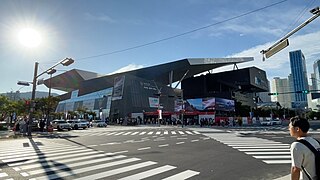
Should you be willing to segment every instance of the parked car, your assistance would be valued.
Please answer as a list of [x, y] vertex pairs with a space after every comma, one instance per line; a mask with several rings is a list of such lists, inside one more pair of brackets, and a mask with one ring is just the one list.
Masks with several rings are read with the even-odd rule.
[[71, 127], [69, 123], [68, 123], [64, 120], [53, 120], [52, 123], [53, 128], [59, 130], [68, 129], [66, 130], [71, 130]]
[[272, 125], [271, 120], [269, 119], [264, 120], [260, 121], [260, 124], [263, 126], [268, 126]]
[[68, 120], [67, 122], [70, 124], [72, 129], [80, 129], [78, 128], [86, 129], [88, 127], [87, 122], [87, 121], [79, 119], [74, 119], [76, 120]]
[[271, 125], [281, 125], [282, 123], [283, 122], [279, 119], [272, 119], [271, 121]]
[[99, 120], [93, 120], [92, 122], [92, 126], [95, 127], [107, 127], [107, 123], [106, 125], [105, 121]]

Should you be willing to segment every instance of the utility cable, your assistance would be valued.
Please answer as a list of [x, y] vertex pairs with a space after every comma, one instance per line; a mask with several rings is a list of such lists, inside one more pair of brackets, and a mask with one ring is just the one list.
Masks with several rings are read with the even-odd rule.
[[287, 1], [289, 0], [284, 0], [277, 2], [251, 11], [249, 11], [244, 13], [227, 19], [205, 26], [191, 30], [178, 34], [161, 39], [150, 42], [147, 43], [134, 46], [123, 49], [110, 52], [106, 53], [99, 54], [81, 58], [77, 58], [77, 61], [95, 58], [99, 57], [104, 56], [110, 55], [127, 51], [151, 45], [158, 43], [176, 38], [182, 36], [189, 34], [205, 29], [221, 24], [246, 16], [257, 12], [274, 6], [278, 5]]

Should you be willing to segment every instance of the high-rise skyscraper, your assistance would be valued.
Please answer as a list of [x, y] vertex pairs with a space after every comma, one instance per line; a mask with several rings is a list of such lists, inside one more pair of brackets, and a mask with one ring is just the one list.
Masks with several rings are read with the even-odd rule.
[[286, 78], [280, 79], [279, 77], [275, 77], [272, 81], [272, 92], [276, 92], [280, 94], [279, 95], [271, 97], [273, 102], [279, 102], [282, 107], [291, 108], [291, 94], [286, 92], [290, 92], [289, 80]]
[[[291, 72], [292, 76], [293, 88], [294, 91], [300, 91], [309, 90], [307, 75], [306, 64], [305, 58], [301, 50], [296, 50], [298, 51], [293, 51], [289, 52], [290, 62]], [[303, 102], [307, 103], [307, 94], [303, 93], [295, 93], [295, 98], [293, 101], [297, 102], [301, 102], [300, 105]]]

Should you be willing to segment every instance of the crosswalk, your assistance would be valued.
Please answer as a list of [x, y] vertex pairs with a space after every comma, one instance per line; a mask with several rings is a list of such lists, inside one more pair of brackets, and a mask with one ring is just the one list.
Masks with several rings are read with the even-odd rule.
[[[153, 135], [197, 135], [202, 134], [197, 131], [187, 130], [144, 130], [120, 131], [106, 131], [102, 129], [93, 129], [89, 130], [76, 130], [68, 132], [67, 133], [67, 135], [82, 136], [134, 136]], [[65, 135], [66, 135], [66, 132], [58, 132], [58, 134], [62, 136]]]
[[[145, 161], [140, 158], [124, 156], [122, 152], [107, 153], [81, 146], [73, 145], [69, 145], [46, 141], [29, 139], [25, 139], [13, 141], [0, 142], [0, 158], [1, 162], [14, 170], [15, 174], [14, 178], [12, 174], [4, 172], [0, 170], [0, 179], [21, 179], [37, 180], [60, 179], [76, 179], [80, 180], [89, 179], [114, 179], [131, 180], [149, 178], [156, 179], [158, 175], [163, 179], [169, 180], [178, 179], [188, 179], [200, 174], [199, 172], [187, 169], [181, 169], [175, 166], [165, 164], [161, 164], [155, 161]], [[18, 173], [19, 178], [16, 177]]]
[[264, 139], [256, 137], [249, 137], [237, 136], [236, 134], [232, 133], [215, 133], [215, 135], [210, 137], [224, 144], [248, 155], [252, 156], [252, 157], [263, 161], [264, 163], [269, 164], [287, 164], [291, 163], [290, 149], [290, 145], [279, 142], [278, 142], [271, 140]]

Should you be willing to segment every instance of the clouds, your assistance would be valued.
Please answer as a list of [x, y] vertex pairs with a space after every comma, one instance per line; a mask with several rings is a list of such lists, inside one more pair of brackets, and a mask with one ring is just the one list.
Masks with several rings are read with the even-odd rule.
[[[239, 68], [250, 67], [255, 66], [264, 70], [267, 72], [268, 79], [270, 80], [274, 77], [287, 77], [290, 73], [289, 51], [292, 51], [301, 49], [305, 56], [307, 65], [307, 72], [310, 77], [310, 73], [313, 73], [313, 62], [320, 58], [320, 31], [316, 32], [302, 35], [293, 36], [289, 38], [289, 46], [263, 62], [262, 60], [262, 56], [259, 52], [263, 49], [266, 49], [272, 45], [273, 43], [270, 42], [265, 44], [259, 45], [228, 56], [226, 57], [244, 57], [248, 56], [250, 57], [254, 57], [255, 60], [251, 62], [240, 64], [238, 66]], [[230, 70], [230, 67], [219, 68], [219, 71]]]
[[142, 65], [130, 64], [117, 70], [107, 75], [109, 75], [119, 73], [125, 72], [138, 69], [145, 67]]
[[95, 21], [100, 21], [108, 23], [115, 23], [116, 21], [112, 18], [109, 16], [102, 13], [96, 14], [92, 14], [88, 12], [84, 14], [86, 20]]

